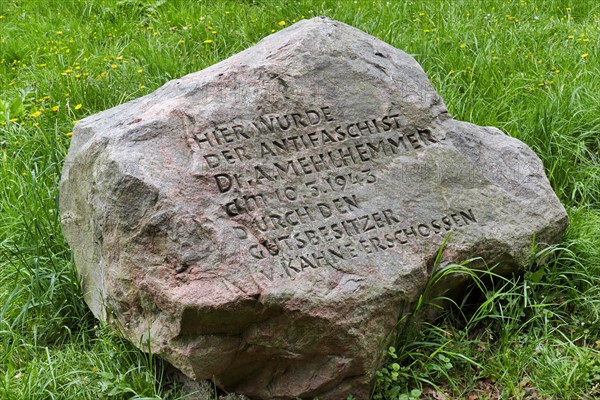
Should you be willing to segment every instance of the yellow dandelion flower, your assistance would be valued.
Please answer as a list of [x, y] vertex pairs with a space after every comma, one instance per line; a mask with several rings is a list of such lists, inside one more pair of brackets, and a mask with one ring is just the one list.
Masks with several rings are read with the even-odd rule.
[[32, 112], [31, 117], [36, 118], [40, 116], [41, 114], [41, 112], [39, 111], [37, 111], [33, 113]]
[[68, 69], [64, 71], [66, 72], [64, 73], [68, 73], [66, 74], [71, 73], [74, 71], [72, 69]]
[[74, 107], [76, 111], [77, 110], [78, 110], [82, 108], [82, 104], [78, 104]]
[[73, 132], [67, 132], [66, 135], [67, 137], [71, 137], [73, 134]]
[[556, 69], [553, 71], [557, 74], [561, 73], [560, 72], [560, 69]]
[[583, 53], [585, 54], [581, 54], [581, 58], [584, 59], [586, 59], [587, 58], [589, 54], [587, 53]]
[[112, 64], [111, 67], [112, 69], [116, 69], [119, 67], [115, 64]]
[[572, 9], [569, 7], [567, 7], [566, 10], [568, 12], [570, 12]]
[[212, 31], [211, 32], [212, 35], [217, 35], [218, 33], [218, 32], [214, 30]]
[[462, 49], [464, 49], [468, 47], [466, 43], [463, 43], [458, 46]]
[[9, 122], [14, 123], [15, 123], [19, 120], [16, 118], [12, 118], [14, 119], [10, 119]]
[[422, 16], [420, 17], [425, 16], [425, 12], [419, 12], [419, 16]]
[[584, 39], [583, 40], [584, 43], [588, 43], [589, 41], [590, 40], [586, 38]]
[[272, 29], [271, 32], [272, 33], [276, 32], [276, 30], [274, 29]]
[[43, 68], [47, 66], [48, 65], [44, 63], [42, 64], [37, 65], [41, 68]]
[[58, 112], [59, 108], [59, 106], [57, 105], [55, 106], [53, 106], [52, 109], [53, 112]]
[[213, 42], [211, 39], [207, 39], [202, 42], [205, 44], [209, 44]]
[[49, 97], [51, 96], [47, 95], [43, 97], [43, 100], [48, 100], [51, 98]]
[[181, 45], [185, 43], [185, 40], [184, 39], [180, 39], [178, 43]]
[[5, 19], [5, 16], [4, 15], [0, 15], [0, 20]]
[[283, 20], [282, 20], [278, 22], [278, 25], [282, 27], [286, 25], [286, 22]]
[[61, 35], [64, 33], [61, 31], [57, 31], [56, 33], [57, 35]]
[[231, 12], [229, 11], [225, 11], [226, 16], [227, 15], [231, 14]]
[[77, 79], [80, 79], [82, 77], [80, 76], [82, 75], [79, 74], [75, 75], [76, 80]]
[[142, 74], [143, 72], [143, 70], [142, 69], [138, 69], [137, 72], [138, 74]]
[[117, 59], [115, 60], [119, 61], [123, 60], [123, 57], [121, 56], [119, 56], [115, 58]]
[[207, 26], [207, 29], [210, 31], [214, 30], [213, 29], [213, 27], [211, 26]]
[[569, 34], [568, 39], [574, 39], [574, 35], [570, 35]]

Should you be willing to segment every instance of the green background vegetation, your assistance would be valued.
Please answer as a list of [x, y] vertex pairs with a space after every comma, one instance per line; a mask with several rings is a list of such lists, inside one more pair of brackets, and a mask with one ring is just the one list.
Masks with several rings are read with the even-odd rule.
[[551, 184], [569, 213], [572, 223], [562, 244], [543, 251], [533, 248], [531, 267], [523, 276], [490, 278], [484, 287], [476, 278], [471, 297], [442, 316], [435, 326], [416, 322], [409, 324], [378, 375], [377, 399], [440, 398], [589, 399], [600, 398], [600, 214], [598, 210], [600, 171], [599, 163], [600, 121], [600, 5], [596, 0], [494, 1], [260, 1], [199, 1], [1, 0], [0, 11], [0, 399], [14, 399], [181, 398], [180, 387], [169, 382], [158, 359], [141, 353], [98, 324], [82, 301], [70, 252], [61, 234], [57, 205], [57, 185], [75, 120], [149, 93], [169, 80], [207, 67], [252, 45], [265, 36], [303, 18], [325, 15], [355, 26], [413, 55], [421, 64], [456, 119], [495, 126], [527, 143], [541, 157]]

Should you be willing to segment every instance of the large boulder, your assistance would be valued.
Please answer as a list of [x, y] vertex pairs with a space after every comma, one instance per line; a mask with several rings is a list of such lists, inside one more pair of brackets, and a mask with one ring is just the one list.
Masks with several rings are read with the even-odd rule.
[[[435, 257], [448, 239], [436, 268], [476, 256], [500, 267], [503, 272], [521, 271], [528, 263], [533, 239], [541, 246], [559, 241], [567, 225], [567, 214], [550, 187], [539, 158], [523, 143], [493, 128], [453, 120], [417, 62], [405, 53], [353, 27], [325, 18], [305, 20], [266, 38], [254, 46], [205, 70], [168, 82], [154, 93], [87, 118], [77, 123], [61, 180], [60, 205], [64, 233], [72, 248], [87, 302], [96, 317], [117, 323], [132, 342], [163, 357], [193, 380], [213, 379], [219, 387], [258, 399], [285, 399], [318, 396], [322, 399], [368, 398], [390, 334], [405, 308], [417, 299], [434, 269]], [[450, 291], [457, 282], [446, 280]]]

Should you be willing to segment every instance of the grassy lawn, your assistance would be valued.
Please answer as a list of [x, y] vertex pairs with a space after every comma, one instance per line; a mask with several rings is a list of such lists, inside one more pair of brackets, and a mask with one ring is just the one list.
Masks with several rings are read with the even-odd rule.
[[202, 69], [251, 46], [265, 36], [303, 18], [324, 15], [351, 24], [413, 55], [425, 70], [455, 118], [483, 125], [494, 125], [527, 143], [541, 157], [551, 184], [570, 215], [571, 224], [563, 243], [547, 250], [532, 249], [531, 269], [522, 276], [494, 278], [474, 285], [470, 297], [432, 324], [409, 325], [380, 372], [374, 399], [418, 398], [493, 399], [600, 399], [600, 151], [600, 4], [597, 0], [483, 1], [353, 1], [323, 0], [288, 2], [281, 0], [230, 1], [152, 0], [0, 0], [0, 399], [181, 399], [181, 388], [167, 379], [160, 361], [136, 350], [96, 322], [82, 300], [70, 252], [61, 233], [57, 204], [57, 187], [73, 124], [81, 118], [151, 92], [169, 80]]

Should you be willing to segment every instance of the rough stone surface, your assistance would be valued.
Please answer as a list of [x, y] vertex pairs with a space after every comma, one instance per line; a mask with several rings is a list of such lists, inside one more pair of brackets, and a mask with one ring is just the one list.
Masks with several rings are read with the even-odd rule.
[[159, 354], [194, 380], [213, 379], [219, 387], [257, 399], [286, 399], [319, 395], [321, 399], [344, 399], [350, 392], [358, 399], [367, 399], [389, 335], [404, 307], [417, 299], [434, 267], [434, 259], [447, 235], [451, 233], [439, 266], [477, 256], [507, 272], [522, 270], [528, 263], [533, 236], [540, 246], [559, 241], [569, 220], [549, 184], [539, 159], [526, 145], [494, 128], [453, 120], [418, 63], [404, 52], [343, 23], [323, 18], [305, 20], [268, 37], [256, 45], [216, 65], [168, 83], [151, 94], [80, 121], [75, 128], [62, 176], [60, 206], [65, 234], [72, 247], [88, 304], [97, 317], [117, 322], [132, 342]]

